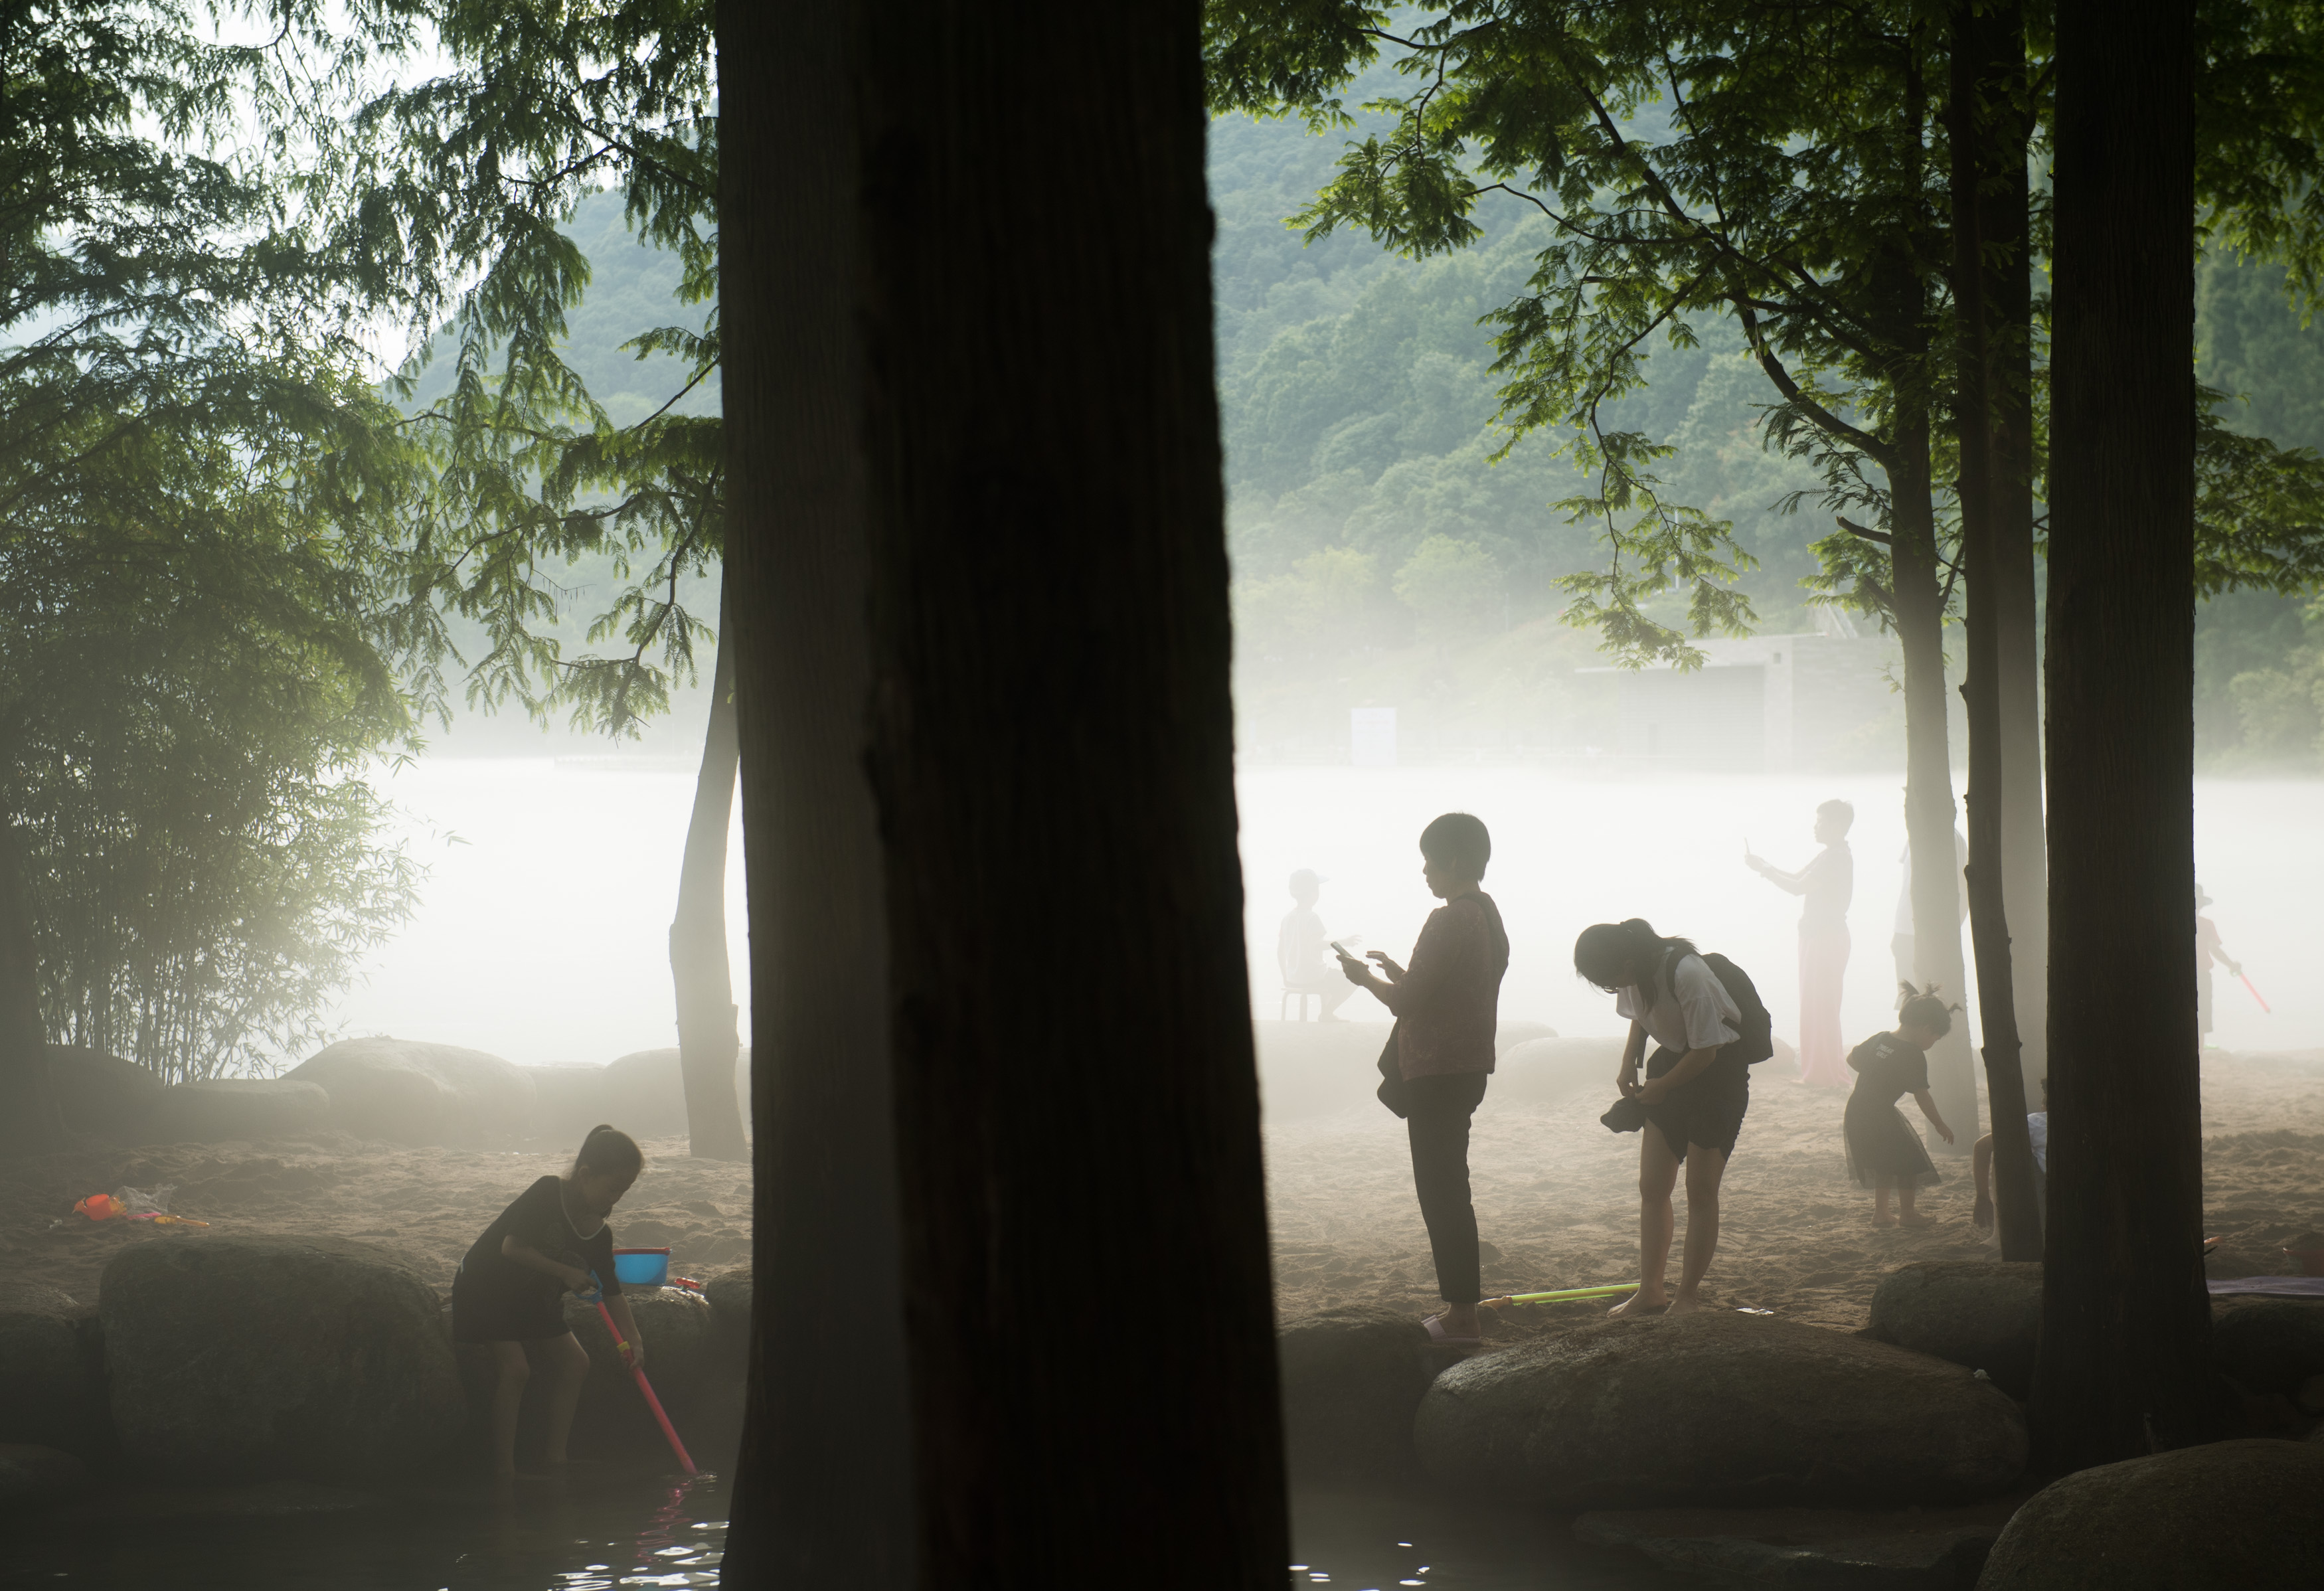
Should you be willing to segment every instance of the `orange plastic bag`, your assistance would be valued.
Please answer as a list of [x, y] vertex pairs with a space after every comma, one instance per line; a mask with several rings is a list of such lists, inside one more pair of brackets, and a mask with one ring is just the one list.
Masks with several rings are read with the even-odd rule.
[[95, 1194], [83, 1198], [73, 1207], [75, 1213], [83, 1215], [94, 1222], [121, 1218], [127, 1215], [126, 1207], [109, 1194]]

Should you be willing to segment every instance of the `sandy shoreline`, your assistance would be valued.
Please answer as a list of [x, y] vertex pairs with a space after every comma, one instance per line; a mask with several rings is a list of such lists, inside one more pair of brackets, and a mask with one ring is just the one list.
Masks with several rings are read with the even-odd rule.
[[[120, 1246], [153, 1235], [145, 1224], [90, 1222], [67, 1214], [76, 1198], [120, 1187], [177, 1183], [172, 1208], [230, 1234], [355, 1239], [392, 1252], [441, 1289], [477, 1232], [535, 1177], [562, 1169], [571, 1150], [560, 1143], [496, 1152], [401, 1148], [332, 1134], [281, 1143], [88, 1147], [0, 1167], [0, 1275], [8, 1294], [58, 1293], [93, 1306], [103, 1265]], [[1791, 1086], [1763, 1067], [1727, 1184], [1721, 1250], [1708, 1285], [1709, 1300], [1845, 1330], [1864, 1326], [1873, 1289], [1890, 1268], [1914, 1260], [1993, 1257], [1992, 1241], [1970, 1227], [1969, 1161], [1939, 1156], [1945, 1181], [1923, 1198], [1937, 1224], [1922, 1231], [1870, 1227], [1868, 1198], [1849, 1185], [1840, 1147], [1842, 1094]], [[1267, 1140], [1279, 1316], [1358, 1303], [1425, 1312], [1435, 1307], [1434, 1281], [1399, 1122], [1370, 1103], [1270, 1127]], [[1489, 1098], [1478, 1115], [1471, 1158], [1489, 1291], [1526, 1290], [1635, 1279], [1637, 1138], [1609, 1133], [1595, 1119], [1609, 1100], [1589, 1093], [1547, 1107]], [[2324, 1074], [2296, 1059], [2213, 1055], [2204, 1066], [2207, 1230], [2226, 1239], [2215, 1276], [2282, 1270], [2282, 1244], [2324, 1220]], [[750, 1258], [749, 1168], [685, 1158], [683, 1139], [649, 1140], [647, 1172], [613, 1222], [618, 1243], [672, 1246], [675, 1272], [697, 1277]], [[1530, 1311], [1535, 1325], [1593, 1314], [1600, 1305]]]

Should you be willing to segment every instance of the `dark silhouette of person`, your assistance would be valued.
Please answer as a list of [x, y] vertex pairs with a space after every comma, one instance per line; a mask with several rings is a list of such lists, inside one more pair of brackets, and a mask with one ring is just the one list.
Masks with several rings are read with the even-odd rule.
[[1480, 1342], [1480, 1259], [1467, 1160], [1471, 1119], [1495, 1066], [1498, 994], [1509, 960], [1509, 943], [1495, 902], [1480, 887], [1491, 852], [1487, 827], [1471, 814], [1449, 812], [1430, 822], [1419, 838], [1426, 886], [1445, 903], [1429, 915], [1406, 968], [1382, 952], [1370, 952], [1378, 972], [1348, 957], [1340, 963], [1349, 981], [1368, 989], [1396, 1014], [1392, 1058], [1383, 1055], [1383, 1100], [1406, 1117], [1416, 1190], [1429, 1236], [1444, 1310], [1425, 1322], [1434, 1341], [1469, 1345]]

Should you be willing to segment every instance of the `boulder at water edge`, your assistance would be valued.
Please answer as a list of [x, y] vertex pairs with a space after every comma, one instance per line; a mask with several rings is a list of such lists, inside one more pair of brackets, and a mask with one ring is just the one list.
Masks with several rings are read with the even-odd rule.
[[1394, 1310], [1359, 1307], [1329, 1310], [1288, 1321], [1278, 1332], [1278, 1356], [1286, 1456], [1294, 1473], [1303, 1478], [1391, 1478], [1407, 1475], [1416, 1466], [1413, 1440], [1414, 1414], [1437, 1370], [1430, 1356], [1428, 1333], [1417, 1318]]
[[104, 1393], [102, 1351], [93, 1312], [55, 1289], [17, 1283], [0, 1283], [0, 1442], [65, 1448], [87, 1457], [100, 1457], [111, 1437]]
[[2310, 1378], [2324, 1373], [2324, 1302], [2279, 1299], [2221, 1300], [2213, 1310], [2212, 1356], [2214, 1364], [2248, 1393], [2295, 1396]]
[[2041, 1318], [2043, 1268], [2038, 1262], [1950, 1261], [1908, 1263], [1893, 1271], [1877, 1285], [1870, 1309], [1871, 1335], [1878, 1339], [1970, 1368], [1985, 1370], [1997, 1387], [2022, 1401], [2029, 1393]]
[[2280, 1587], [2324, 1586], [2324, 1446], [2252, 1438], [2180, 1449], [2080, 1471], [2048, 1485], [2021, 1507], [1997, 1539], [1978, 1586], [1980, 1591], [2172, 1591], [2208, 1586]]
[[530, 1131], [536, 1101], [534, 1083], [525, 1070], [498, 1057], [453, 1046], [378, 1038], [343, 1041], [329, 1046], [286, 1075], [289, 1081], [319, 1085], [331, 1101], [331, 1124], [362, 1138], [407, 1144], [474, 1145], [524, 1136]]
[[[706, 1468], [714, 1427], [723, 1431], [731, 1418], [738, 1423], [743, 1387], [722, 1349], [708, 1301], [688, 1290], [670, 1288], [631, 1290], [624, 1295], [647, 1348], [646, 1374], [689, 1449], [703, 1444], [706, 1452], [693, 1455]], [[614, 1452], [643, 1456], [668, 1455], [668, 1444], [595, 1306], [567, 1301], [566, 1323], [591, 1356], [591, 1368], [574, 1421], [571, 1451], [579, 1456]]]
[[432, 1460], [457, 1438], [464, 1413], [459, 1381], [432, 1290], [386, 1255], [356, 1244], [255, 1240], [198, 1233], [161, 1235], [126, 1246], [105, 1267], [98, 1298], [110, 1405], [124, 1457], [146, 1472], [207, 1480], [277, 1476], [324, 1479], [395, 1473]]
[[1707, 1309], [1684, 1316], [1610, 1321], [1467, 1361], [1438, 1377], [1419, 1406], [1415, 1438], [1427, 1472], [1445, 1482], [1528, 1498], [1554, 1509], [1806, 1504], [1870, 1506], [1941, 1503], [1988, 1495], [2012, 1485], [2025, 1465], [2027, 1435], [2019, 1406], [1967, 1369], [1886, 1344], [1773, 1318]]

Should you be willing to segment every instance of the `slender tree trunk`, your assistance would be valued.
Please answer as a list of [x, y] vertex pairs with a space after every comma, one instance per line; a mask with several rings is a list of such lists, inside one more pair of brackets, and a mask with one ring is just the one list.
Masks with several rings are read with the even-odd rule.
[[[1910, 852], [1916, 980], [1958, 998], [1967, 983], [1959, 911], [1960, 881], [1955, 871], [1957, 809], [1951, 780], [1943, 652], [1943, 594], [1930, 488], [1930, 430], [1925, 413], [1908, 402], [1900, 405], [1890, 476], [1894, 617], [1903, 653], [1907, 744], [1906, 825]], [[1978, 1112], [1968, 1027], [1961, 1022], [1930, 1052], [1931, 1091], [1939, 1111], [1956, 1136], [1950, 1145], [1932, 1144], [1932, 1152], [1964, 1154], [1978, 1136]]]
[[[761, 1220], [752, 1412], [726, 1573], [740, 1586], [817, 1568], [854, 1584], [1279, 1586], [1287, 1555], [1263, 1190], [1235, 839], [1225, 546], [1212, 359], [1197, 5], [1038, 0], [1004, 29], [961, 0], [826, 7], [729, 3], [721, 22], [727, 405], [740, 542], [733, 553], [752, 901]], [[1141, 1287], [1203, 1300], [1196, 1311], [1121, 1311], [1090, 1267], [1106, 1251], [1134, 1253]], [[886, 1187], [867, 1223], [862, 1177], [825, 1187], [835, 1157], [872, 1160]], [[859, 1353], [862, 1327], [893, 1323], [901, 1273], [908, 1375], [882, 1331]], [[878, 1466], [867, 1500], [854, 1466], [869, 1439], [911, 1467]], [[1057, 192], [1103, 190], [1104, 207], [1060, 206]]]
[[2055, 318], [2046, 705], [2052, 827], [2050, 1195], [2043, 1323], [2032, 1404], [2037, 1466], [2067, 1471], [2200, 1439], [2204, 1433], [2209, 1310], [2201, 1265], [2201, 1148], [2193, 931], [2191, 806], [2192, 523], [2192, 0], [2066, 0], [2057, 15]]
[[[1968, 888], [1995, 1157], [2001, 1250], [2005, 1260], [2038, 1260], [2042, 1235], [2025, 1107], [2005, 875], [2002, 723], [1997, 531], [2006, 487], [1997, 458], [1992, 277], [2002, 270], [1986, 251], [1987, 186], [1996, 177], [1987, 156], [1996, 77], [2009, 69], [2000, 47], [2013, 19], [1999, 12], [1980, 13], [1974, 0], [1954, 0], [1951, 13], [1949, 111], [1953, 263], [1955, 409], [1967, 611], [1967, 677], [1963, 687], [1969, 750]], [[2023, 69], [2022, 18], [2018, 18], [2017, 65]]]
[[66, 1132], [52, 1083], [41, 1008], [32, 901], [26, 884], [26, 863], [9, 813], [0, 810], [0, 1148], [14, 1153], [39, 1152], [62, 1146]]
[[1986, 168], [1980, 211], [1987, 312], [1992, 518], [1987, 582], [1997, 652], [1995, 662], [1999, 723], [2001, 875], [2008, 923], [2022, 1075], [2035, 1079], [2047, 1074], [2048, 893], [2041, 730], [2039, 626], [2034, 523], [2034, 449], [2031, 238], [2027, 140], [2032, 126], [2023, 5], [1986, 7], [1980, 28], [1988, 48]]
[[861, 227], [853, 210], [863, 171], [856, 75], [863, 5], [719, 0], [722, 376], [729, 479], [725, 578], [734, 653], [752, 985], [753, 1312], [749, 1387], [723, 1583], [752, 1590], [820, 1583], [888, 1591], [918, 1586], [913, 1435], [908, 1413], [891, 1063], [886, 875], [867, 764], [872, 691], [862, 361], [856, 328]]
[[730, 638], [731, 616], [722, 572], [719, 644], [713, 670], [711, 709], [682, 864], [677, 908], [669, 937], [691, 1153], [697, 1158], [739, 1161], [750, 1156], [733, 1081], [740, 1046], [731, 979], [725, 906], [726, 849], [740, 755], [733, 692], [734, 649]]

